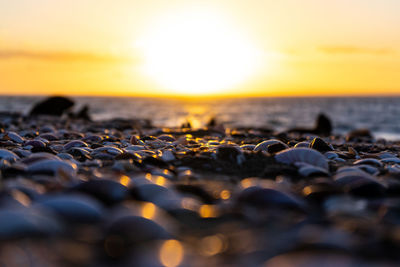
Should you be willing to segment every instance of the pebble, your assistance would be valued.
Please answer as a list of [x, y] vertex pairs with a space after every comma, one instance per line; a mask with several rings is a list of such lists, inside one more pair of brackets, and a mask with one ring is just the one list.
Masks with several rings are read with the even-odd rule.
[[[400, 225], [399, 197], [400, 151], [399, 143], [389, 141], [373, 143], [373, 138], [360, 132], [348, 136], [328, 135], [332, 128], [322, 117], [315, 128], [305, 128], [276, 134], [272, 130], [218, 127], [225, 131], [212, 129], [176, 128], [157, 128], [143, 120], [114, 119], [105, 121], [92, 121], [61, 117], [16, 117], [0, 114], [1, 135], [0, 162], [1, 177], [0, 198], [0, 262], [3, 263], [4, 255], [14, 256], [27, 255], [32, 265], [57, 266], [61, 262], [68, 265], [91, 266], [139, 266], [142, 262], [154, 266], [248, 266], [296, 264], [303, 263], [307, 266], [318, 266], [327, 262], [334, 266], [349, 262], [360, 266], [366, 263], [389, 263], [395, 266], [400, 260], [397, 252], [400, 247], [399, 229]], [[160, 258], [161, 253], [181, 260], [178, 264], [167, 265]], [[14, 249], [10, 252], [6, 249], [8, 245]], [[53, 258], [58, 264], [49, 264]]]

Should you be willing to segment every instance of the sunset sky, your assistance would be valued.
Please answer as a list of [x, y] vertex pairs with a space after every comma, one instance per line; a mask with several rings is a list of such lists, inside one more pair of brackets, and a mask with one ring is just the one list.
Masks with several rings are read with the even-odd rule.
[[124, 0], [115, 1], [95, 0], [73, 0], [65, 1], [43, 0], [0, 0], [0, 94], [35, 94], [169, 96], [226, 95], [267, 96], [318, 95], [400, 94], [400, 0], [282, 0], [278, 1], [246, 0], [193, 1], [187, 0], [148, 0], [144, 1]]

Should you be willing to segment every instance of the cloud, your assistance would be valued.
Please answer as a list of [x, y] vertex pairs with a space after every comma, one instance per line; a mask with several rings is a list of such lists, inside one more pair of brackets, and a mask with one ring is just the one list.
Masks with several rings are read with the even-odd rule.
[[65, 51], [49, 52], [38, 51], [20, 50], [0, 50], [0, 60], [4, 60], [18, 58], [22, 58], [34, 60], [59, 61], [75, 61], [98, 62], [110, 62], [129, 61], [133, 59], [129, 57], [122, 57], [110, 55], [104, 55], [91, 53], [81, 52], [69, 52]]
[[380, 55], [384, 55], [393, 54], [395, 51], [391, 49], [387, 48], [373, 48], [354, 46], [321, 46], [317, 49], [321, 52], [327, 54], [367, 54]]

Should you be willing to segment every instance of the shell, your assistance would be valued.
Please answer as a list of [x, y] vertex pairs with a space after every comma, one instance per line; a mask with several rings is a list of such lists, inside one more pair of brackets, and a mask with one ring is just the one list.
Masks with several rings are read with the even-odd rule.
[[76, 176], [77, 172], [77, 165], [73, 163], [69, 163], [65, 161], [48, 159], [50, 160], [42, 160], [35, 162], [28, 166], [27, 171], [31, 173], [42, 173], [55, 175], [59, 173], [60, 171], [69, 175], [70, 176]]
[[329, 169], [328, 161], [324, 155], [317, 151], [313, 149], [307, 148], [290, 148], [276, 154], [275, 157], [276, 161], [286, 164], [294, 164], [300, 162], [307, 163], [314, 166], [327, 170]]

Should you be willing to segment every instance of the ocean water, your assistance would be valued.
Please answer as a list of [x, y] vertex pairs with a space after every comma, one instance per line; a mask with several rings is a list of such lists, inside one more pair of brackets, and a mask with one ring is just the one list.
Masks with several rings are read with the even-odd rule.
[[[133, 98], [127, 97], [123, 98], [83, 97], [72, 97], [76, 102], [76, 109], [85, 104], [89, 105], [93, 119], [98, 120], [118, 117], [127, 118], [146, 118], [151, 120], [154, 125], [170, 127], [178, 126], [187, 121], [191, 122], [192, 126], [197, 127], [203, 126], [213, 117], [228, 126], [266, 127], [279, 131], [295, 127], [313, 127], [317, 114], [322, 112], [332, 119], [335, 133], [345, 133], [353, 129], [362, 128], [369, 128], [377, 138], [385, 138], [393, 140], [400, 140], [400, 97], [357, 97], [345, 98], [341, 97], [295, 98], [245, 98], [188, 100], [152, 98]], [[2, 96], [0, 100], [0, 111], [16, 111], [24, 113], [28, 113], [34, 103], [42, 99], [41, 97]]]

